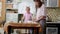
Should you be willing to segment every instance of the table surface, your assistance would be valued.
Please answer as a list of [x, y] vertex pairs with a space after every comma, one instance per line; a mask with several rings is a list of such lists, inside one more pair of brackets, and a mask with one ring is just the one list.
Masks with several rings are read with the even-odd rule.
[[40, 27], [40, 24], [36, 23], [37, 24], [27, 23], [10, 23], [9, 26], [21, 27]]
[[9, 26], [16, 27], [35, 27], [35, 28], [39, 27], [37, 28], [41, 27], [39, 23], [16, 23], [13, 22], [9, 23], [5, 23], [4, 27], [4, 31], [7, 32], [8, 32], [8, 28]]

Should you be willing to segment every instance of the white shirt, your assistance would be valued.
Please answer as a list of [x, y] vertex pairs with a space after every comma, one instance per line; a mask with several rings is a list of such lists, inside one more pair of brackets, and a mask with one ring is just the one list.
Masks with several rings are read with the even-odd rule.
[[39, 19], [39, 17], [42, 16], [46, 16], [46, 13], [44, 4], [43, 3], [41, 7], [37, 9], [37, 12], [36, 17], [38, 21]]

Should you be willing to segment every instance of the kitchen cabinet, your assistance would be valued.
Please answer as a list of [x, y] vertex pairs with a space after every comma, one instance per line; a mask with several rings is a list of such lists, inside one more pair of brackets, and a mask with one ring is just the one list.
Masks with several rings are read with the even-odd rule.
[[[16, 7], [17, 6], [13, 6], [18, 3], [18, 0], [5, 0], [6, 2], [6, 21], [12, 21], [16, 22], [14, 21], [18, 22], [18, 15], [17, 12], [18, 14], [18, 9], [14, 7]], [[9, 18], [9, 16], [10, 16], [10, 17]], [[15, 17], [16, 17], [16, 18], [15, 19]]]
[[2, 10], [1, 12], [2, 8], [2, 2], [0, 2], [0, 16], [1, 18], [1, 14]]
[[6, 8], [13, 8], [13, 0], [6, 0]]
[[13, 13], [16, 12], [17, 14], [18, 10], [18, 2], [19, 4], [20, 0], [6, 0], [6, 13], [9, 12]]
[[12, 22], [18, 22], [18, 14], [14, 13], [6, 13], [6, 22], [14, 21]]
[[60, 0], [44, 0], [46, 8], [47, 7], [60, 7], [60, 3], [59, 5], [60, 1]]
[[60, 0], [59, 0], [58, 4], [59, 2], [59, 8], [60, 6]]
[[6, 0], [6, 3], [17, 3], [21, 1], [22, 0]]
[[20, 0], [6, 0], [6, 6], [9, 8], [15, 8], [13, 9], [17, 8], [17, 6], [20, 2]]
[[0, 21], [5, 21], [5, 7], [6, 9], [5, 5], [6, 7], [5, 2], [7, 1], [3, 0], [0, 0], [1, 4], [2, 2], [2, 6], [1, 10], [2, 8], [1, 12]]

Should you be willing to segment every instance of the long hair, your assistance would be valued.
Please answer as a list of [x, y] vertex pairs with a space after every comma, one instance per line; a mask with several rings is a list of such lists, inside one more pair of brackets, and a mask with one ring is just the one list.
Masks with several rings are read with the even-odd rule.
[[39, 6], [40, 7], [41, 7], [43, 3], [42, 4], [41, 0], [34, 0], [34, 2], [38, 2]]

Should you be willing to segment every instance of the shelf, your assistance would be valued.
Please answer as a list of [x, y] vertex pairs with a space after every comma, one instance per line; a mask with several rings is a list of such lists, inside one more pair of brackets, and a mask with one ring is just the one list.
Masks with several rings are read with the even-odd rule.
[[8, 4], [14, 4], [12, 3], [5, 3]]
[[18, 13], [18, 9], [8, 8], [6, 10], [7, 13]]
[[10, 8], [6, 8], [6, 10], [14, 11], [18, 11], [18, 9]]

